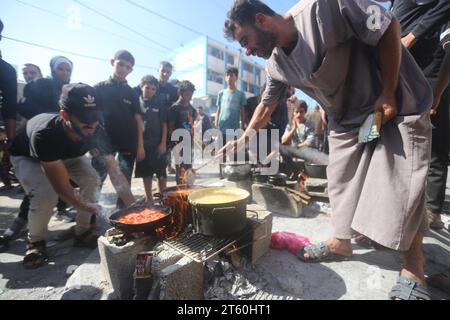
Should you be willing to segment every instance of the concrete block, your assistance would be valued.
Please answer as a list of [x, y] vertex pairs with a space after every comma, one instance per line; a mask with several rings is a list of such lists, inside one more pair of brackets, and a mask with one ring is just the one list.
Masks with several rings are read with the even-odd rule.
[[310, 178], [306, 180], [305, 185], [305, 190], [309, 195], [319, 197], [328, 197], [328, 181], [325, 179]]
[[160, 279], [160, 292], [159, 296], [160, 300], [204, 300], [204, 264], [196, 262], [188, 257], [184, 257], [175, 264], [161, 270]]
[[290, 193], [286, 191], [284, 187], [279, 187], [273, 186], [266, 184], [253, 184], [252, 188], [253, 200], [257, 204], [262, 206], [269, 211], [277, 214], [296, 218], [301, 216], [303, 211], [303, 204], [300, 197]]
[[101, 261], [101, 266], [106, 278], [119, 298], [125, 300], [132, 299], [133, 293], [133, 276], [137, 254], [144, 251], [151, 251], [155, 245], [155, 241], [149, 237], [140, 238], [129, 242], [123, 246], [120, 247], [110, 243], [105, 236], [98, 239], [98, 245]]
[[[250, 221], [252, 230], [251, 239], [253, 242], [250, 248], [250, 261], [255, 264], [259, 258], [260, 258], [269, 251], [272, 231], [273, 218], [273, 214], [262, 207], [257, 205], [250, 205], [247, 207], [248, 211], [247, 216]], [[253, 213], [257, 211], [257, 215]]]

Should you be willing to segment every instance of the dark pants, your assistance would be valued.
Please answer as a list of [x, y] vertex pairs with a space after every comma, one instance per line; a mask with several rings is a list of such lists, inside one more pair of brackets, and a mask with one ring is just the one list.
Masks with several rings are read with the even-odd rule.
[[[136, 158], [135, 154], [120, 152], [118, 152], [118, 158], [119, 167], [122, 173], [126, 178], [129, 183], [131, 184], [132, 175]], [[107, 176], [107, 170], [102, 156], [92, 157], [92, 165], [97, 172], [100, 178], [101, 182], [99, 192], [100, 193], [104, 182]], [[117, 209], [121, 209], [125, 207], [125, 205], [122, 200], [118, 197], [116, 204]]]
[[449, 117], [450, 95], [450, 87], [448, 87], [441, 99], [437, 114], [431, 117], [433, 126], [432, 135], [432, 146], [430, 167], [427, 178], [426, 199], [426, 205], [427, 209], [434, 213], [441, 213], [443, 208], [448, 170], [449, 146]]
[[306, 147], [299, 148], [291, 146], [280, 145], [280, 153], [283, 158], [284, 162], [289, 166], [289, 165], [293, 164], [293, 159], [295, 158], [302, 159], [308, 162], [320, 165], [328, 165], [328, 155], [322, 152], [321, 152], [314, 148]]

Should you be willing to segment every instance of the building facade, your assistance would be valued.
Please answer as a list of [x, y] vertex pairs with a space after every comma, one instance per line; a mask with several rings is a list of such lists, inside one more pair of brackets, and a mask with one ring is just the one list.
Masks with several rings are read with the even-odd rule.
[[188, 80], [194, 83], [196, 87], [196, 91], [194, 95], [194, 107], [203, 106], [208, 114], [214, 113], [216, 109], [216, 102], [218, 93], [226, 87], [225, 72], [228, 67], [237, 67], [239, 71], [239, 77], [237, 85], [238, 90], [243, 91], [247, 97], [258, 95], [261, 87], [265, 82], [265, 72], [264, 67], [253, 61], [240, 51], [228, 47], [224, 44], [205, 36], [197, 39], [185, 45], [177, 50], [172, 60], [174, 64], [174, 71], [173, 78], [180, 80]]

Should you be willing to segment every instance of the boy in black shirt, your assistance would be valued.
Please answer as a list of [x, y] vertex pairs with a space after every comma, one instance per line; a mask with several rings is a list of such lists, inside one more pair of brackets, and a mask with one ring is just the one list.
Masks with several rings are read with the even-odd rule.
[[[104, 126], [112, 144], [113, 150], [118, 154], [119, 164], [123, 174], [126, 176], [130, 184], [135, 161], [142, 161], [145, 157], [145, 152], [143, 142], [143, 126], [138, 98], [132, 88], [127, 84], [126, 77], [132, 72], [135, 61], [133, 56], [128, 51], [122, 50], [117, 52], [111, 62], [113, 69], [113, 74], [109, 80], [100, 83], [95, 86], [103, 109]], [[99, 162], [97, 158], [93, 158], [93, 164], [100, 176], [102, 183], [106, 178], [106, 172], [104, 166]], [[125, 204], [118, 198], [117, 205], [118, 208], [123, 208]]]
[[153, 201], [152, 188], [152, 183], [153, 175], [157, 174], [159, 193], [167, 187], [167, 176], [166, 169], [167, 163], [166, 158], [167, 124], [167, 114], [166, 109], [162, 104], [157, 92], [158, 82], [156, 78], [152, 76], [144, 76], [140, 85], [142, 93], [140, 97], [140, 103], [142, 115], [144, 123], [144, 143], [146, 158], [136, 164], [136, 178], [143, 178], [147, 201]]
[[[197, 113], [190, 103], [192, 99], [195, 88], [195, 86], [190, 82], [186, 80], [179, 83], [179, 88], [180, 96], [177, 102], [173, 106], [169, 108], [168, 118], [169, 120], [169, 137], [172, 137], [173, 132], [178, 129], [183, 129], [188, 131], [191, 137], [191, 160], [186, 162], [176, 161], [176, 180], [177, 184], [187, 184], [184, 180], [185, 173], [187, 170], [192, 168], [192, 153], [194, 130], [194, 122], [197, 116]], [[184, 157], [178, 154], [179, 150], [175, 149], [175, 159], [179, 156]]]

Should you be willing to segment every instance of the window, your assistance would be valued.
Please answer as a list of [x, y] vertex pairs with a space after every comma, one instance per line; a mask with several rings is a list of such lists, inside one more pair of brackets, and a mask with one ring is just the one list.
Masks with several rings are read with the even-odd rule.
[[230, 54], [227, 54], [227, 64], [232, 65], [234, 65], [234, 56]]
[[246, 81], [242, 81], [242, 89], [244, 92], [248, 92], [249, 86], [249, 85]]
[[249, 84], [249, 91], [247, 91], [254, 94], [255, 92], [255, 86], [253, 84]]
[[221, 84], [225, 83], [224, 82], [224, 76], [212, 70], [208, 70], [208, 80], [211, 81]]
[[249, 64], [244, 62], [244, 70], [248, 72], [253, 73], [253, 65]]
[[221, 50], [217, 48], [209, 46], [208, 49], [208, 51], [209, 55], [213, 56], [221, 60], [224, 60], [224, 52]]

